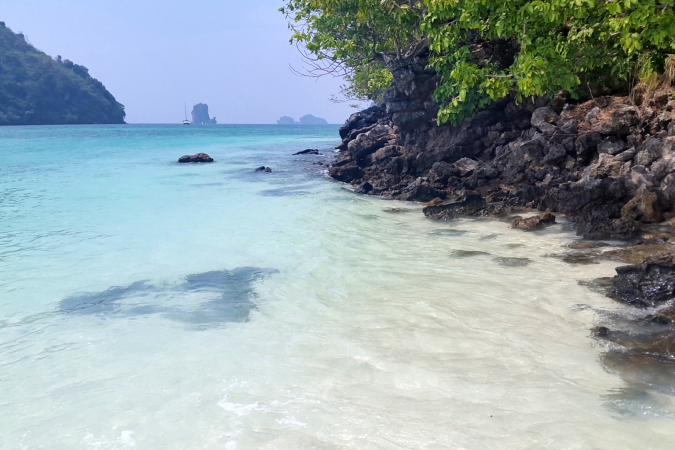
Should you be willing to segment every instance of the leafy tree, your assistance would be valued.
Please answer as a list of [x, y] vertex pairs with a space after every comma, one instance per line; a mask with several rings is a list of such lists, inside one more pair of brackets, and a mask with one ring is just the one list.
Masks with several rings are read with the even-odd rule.
[[562, 89], [580, 97], [593, 85], [618, 85], [640, 72], [663, 72], [667, 56], [675, 52], [675, 0], [426, 0], [422, 1], [366, 0], [288, 0], [282, 11], [292, 20], [293, 42], [305, 46], [312, 74], [333, 73], [345, 75], [350, 85], [344, 90], [352, 97], [378, 99], [392, 74], [387, 70], [392, 61], [406, 57], [420, 45], [428, 44], [432, 54], [430, 64], [442, 75], [435, 96], [440, 103], [439, 122], [463, 122], [476, 110], [499, 98], [513, 94], [518, 100], [535, 95], [551, 95]]
[[[550, 95], [563, 88], [580, 97], [590, 85], [616, 84], [629, 79], [641, 57], [655, 71], [663, 71], [665, 57], [674, 50], [675, 18], [672, 0], [506, 0], [427, 0], [428, 9], [423, 28], [432, 41], [433, 56], [431, 63], [443, 76], [436, 94], [442, 105], [439, 115], [439, 121], [462, 122], [477, 108], [486, 106], [490, 101], [514, 93], [518, 99], [536, 95]], [[503, 39], [515, 41], [518, 48], [512, 63], [505, 67], [490, 61], [475, 61], [471, 54], [476, 45], [471, 42], [472, 33], [487, 41]]]
[[345, 77], [349, 84], [343, 90], [343, 94], [349, 98], [378, 100], [393, 78], [387, 64], [393, 60], [400, 59], [412, 52], [424, 39], [421, 28], [421, 23], [425, 9], [421, 1], [407, 0], [288, 0], [286, 5], [279, 10], [291, 20], [290, 27], [294, 34], [290, 40], [303, 48], [308, 75], [313, 76], [329, 74]]

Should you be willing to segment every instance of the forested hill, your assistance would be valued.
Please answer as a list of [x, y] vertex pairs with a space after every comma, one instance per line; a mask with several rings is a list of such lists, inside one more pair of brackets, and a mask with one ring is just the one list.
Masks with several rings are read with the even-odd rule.
[[124, 123], [125, 112], [123, 105], [117, 102], [112, 94], [108, 92], [102, 83], [89, 75], [87, 68], [67, 60], [62, 60], [60, 56], [54, 59], [29, 44], [21, 33], [15, 33], [0, 22], [0, 125], [81, 124]]

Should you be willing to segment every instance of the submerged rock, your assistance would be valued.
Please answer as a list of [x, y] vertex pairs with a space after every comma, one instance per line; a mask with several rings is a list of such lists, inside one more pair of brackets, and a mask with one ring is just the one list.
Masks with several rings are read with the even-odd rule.
[[198, 153], [194, 155], [186, 155], [179, 158], [178, 163], [207, 163], [214, 162], [213, 158], [208, 155], [209, 154], [203, 153]]
[[260, 172], [271, 173], [272, 171], [271, 167], [261, 166], [257, 168], [256, 167], [255, 172]]
[[510, 257], [497, 257], [492, 260], [504, 267], [523, 267], [528, 265], [533, 261], [528, 258]]
[[293, 154], [294, 156], [299, 155], [322, 155], [319, 151], [318, 149], [305, 149], [307, 150], [300, 151], [296, 153]]
[[546, 213], [528, 218], [516, 217], [512, 225], [514, 229], [515, 228], [524, 230], [529, 231], [537, 230], [556, 223], [556, 217], [550, 212], [546, 212]]
[[437, 204], [432, 206], [428, 206], [423, 209], [423, 212], [426, 217], [437, 220], [452, 220], [456, 214], [463, 215], [473, 215], [479, 212], [487, 206], [486, 200], [480, 195], [474, 192], [466, 191], [453, 201], [449, 203]]
[[463, 258], [481, 256], [486, 256], [490, 254], [487, 252], [480, 251], [460, 250], [456, 250], [452, 252], [452, 256], [458, 258]]

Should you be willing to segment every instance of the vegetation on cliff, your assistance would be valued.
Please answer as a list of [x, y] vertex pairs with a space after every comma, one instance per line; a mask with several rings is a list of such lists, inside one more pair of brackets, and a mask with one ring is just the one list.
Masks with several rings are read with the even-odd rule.
[[287, 0], [281, 11], [289, 17], [294, 34], [291, 40], [306, 47], [311, 74], [331, 73], [344, 74], [350, 84], [343, 90], [346, 95], [364, 99], [379, 100], [391, 79], [391, 65], [422, 50], [430, 49], [430, 65], [441, 75], [435, 95], [440, 107], [438, 114], [439, 122], [462, 123], [477, 110], [500, 98], [513, 94], [518, 100], [538, 95], [552, 95], [563, 89], [578, 97], [587, 96], [590, 90], [605, 86], [626, 88], [635, 83], [638, 75], [647, 76], [664, 72], [668, 56], [675, 51], [675, 0], [481, 0]]
[[87, 68], [60, 57], [53, 59], [27, 42], [21, 33], [14, 33], [0, 21], [0, 125], [76, 124], [111, 123], [124, 123], [125, 112], [123, 107], [103, 85], [100, 81], [90, 76]]

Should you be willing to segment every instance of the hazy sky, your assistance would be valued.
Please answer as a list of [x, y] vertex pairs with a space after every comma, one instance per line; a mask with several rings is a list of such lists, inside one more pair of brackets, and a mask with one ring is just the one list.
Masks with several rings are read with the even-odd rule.
[[0, 17], [14, 32], [23, 32], [34, 46], [52, 56], [59, 55], [89, 68], [91, 74], [100, 80], [126, 108], [128, 123], [175, 123], [183, 120], [183, 101], [189, 106], [202, 102], [208, 104], [211, 116], [216, 116], [219, 123], [273, 123], [284, 114], [297, 118], [308, 113], [325, 118], [331, 123], [342, 123], [354, 110], [346, 104], [332, 104], [328, 98], [339, 91], [342, 80], [326, 77], [317, 80], [294, 76], [288, 66], [302, 66], [297, 49], [289, 44], [290, 32], [285, 18], [278, 10], [284, 3], [280, 0], [1, 0]]

